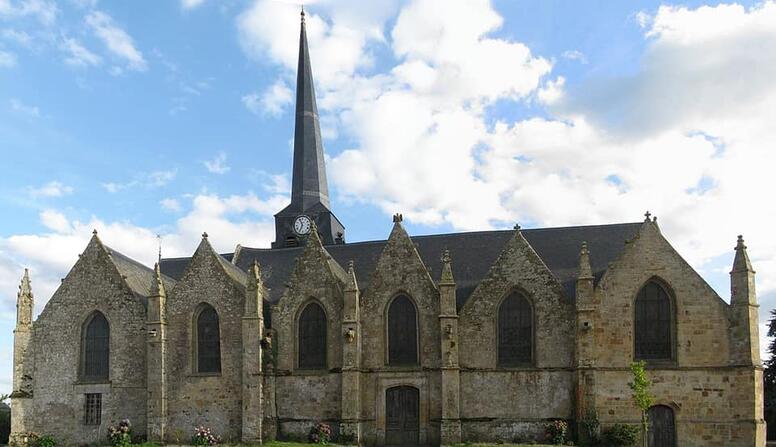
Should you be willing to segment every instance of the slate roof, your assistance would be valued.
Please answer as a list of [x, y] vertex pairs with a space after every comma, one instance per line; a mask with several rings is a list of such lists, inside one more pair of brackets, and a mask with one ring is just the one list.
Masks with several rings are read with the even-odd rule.
[[[609, 263], [617, 259], [627, 241], [634, 237], [641, 226], [641, 222], [605, 225], [531, 229], [521, 230], [523, 235], [565, 289], [569, 300], [574, 300], [578, 258], [582, 242], [587, 241], [590, 251], [591, 263], [596, 282], [601, 278]], [[458, 308], [462, 306], [499, 256], [509, 238], [514, 236], [514, 230], [457, 233], [411, 237], [424, 263], [429, 270], [433, 279], [437, 280], [441, 273], [441, 254], [446, 248], [451, 252], [453, 273], [457, 286]], [[294, 259], [303, 253], [304, 247], [273, 249], [262, 249], [241, 247], [233, 264], [245, 271], [256, 261], [260, 264], [265, 285], [269, 290], [271, 303], [278, 302], [294, 265]], [[387, 241], [382, 240], [336, 245], [329, 245], [325, 247], [332, 257], [344, 268], [353, 259], [359, 287], [363, 290], [367, 289], [379, 257]], [[163, 273], [175, 279], [180, 278], [190, 258], [162, 259], [161, 268]], [[227, 260], [232, 258], [233, 254], [221, 255]]]
[[[154, 281], [154, 270], [109, 247], [105, 246], [114, 264], [124, 278], [131, 290], [140, 297], [146, 299], [151, 293], [151, 288]], [[163, 273], [163, 280], [166, 290], [170, 290], [176, 281]], [[148, 301], [143, 300], [144, 304]]]

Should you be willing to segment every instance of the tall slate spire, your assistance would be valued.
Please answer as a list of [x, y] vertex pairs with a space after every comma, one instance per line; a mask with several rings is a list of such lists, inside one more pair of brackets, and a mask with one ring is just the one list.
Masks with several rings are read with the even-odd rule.
[[292, 190], [292, 205], [296, 205], [297, 211], [305, 211], [319, 202], [329, 209], [329, 198], [318, 112], [315, 95], [313, 78], [306, 33], [305, 14], [302, 9], [297, 78], [293, 171]]
[[304, 9], [302, 10], [299, 49], [296, 95], [295, 125], [291, 201], [289, 205], [275, 215], [276, 238], [271, 248], [299, 247], [307, 238], [312, 228], [317, 228], [318, 235], [323, 245], [340, 244], [345, 242], [344, 235], [345, 228], [331, 211], [320, 126], [307, 38]]

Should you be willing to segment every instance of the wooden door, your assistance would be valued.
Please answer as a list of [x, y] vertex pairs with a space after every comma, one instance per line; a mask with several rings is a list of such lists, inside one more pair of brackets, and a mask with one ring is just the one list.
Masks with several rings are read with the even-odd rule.
[[648, 447], [676, 447], [676, 442], [674, 412], [670, 407], [661, 405], [651, 407], [648, 411], [648, 420], [649, 424], [648, 437]]
[[419, 439], [419, 392], [417, 388], [406, 386], [389, 388], [386, 392], [386, 446], [405, 446], [418, 445]]

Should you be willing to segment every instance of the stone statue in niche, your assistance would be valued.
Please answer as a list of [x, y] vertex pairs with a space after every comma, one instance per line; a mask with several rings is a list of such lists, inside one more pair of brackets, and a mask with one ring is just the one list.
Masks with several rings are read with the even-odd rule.
[[356, 335], [355, 331], [351, 328], [349, 328], [345, 331], [344, 335], [347, 343], [352, 343], [355, 339]]

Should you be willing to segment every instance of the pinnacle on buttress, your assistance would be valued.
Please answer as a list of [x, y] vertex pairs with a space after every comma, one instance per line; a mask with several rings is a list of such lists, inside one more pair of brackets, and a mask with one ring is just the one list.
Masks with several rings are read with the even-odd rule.
[[578, 275], [577, 279], [592, 279], [593, 277], [589, 254], [588, 246], [586, 241], [583, 241], [582, 244], [579, 257]]
[[739, 235], [737, 239], [737, 244], [735, 248], [736, 252], [731, 273], [742, 272], [748, 272], [755, 273], [753, 269], [749, 258], [747, 252], [747, 248], [744, 242], [742, 235]]
[[452, 271], [451, 262], [452, 262], [449, 250], [445, 249], [442, 254], [441, 259], [442, 265], [442, 269], [440, 279], [440, 284], [454, 284], [454, 279]]
[[29, 275], [29, 271], [26, 267], [19, 287], [19, 291], [17, 297], [17, 325], [27, 325], [31, 324], [34, 299], [32, 291], [31, 282]]
[[156, 262], [154, 266], [154, 278], [151, 291], [151, 296], [161, 296], [165, 294], [165, 291], [159, 262]]
[[354, 261], [350, 260], [348, 264], [347, 277], [348, 278], [346, 286], [345, 291], [357, 291], [358, 289], [357, 281], [354, 269]]

